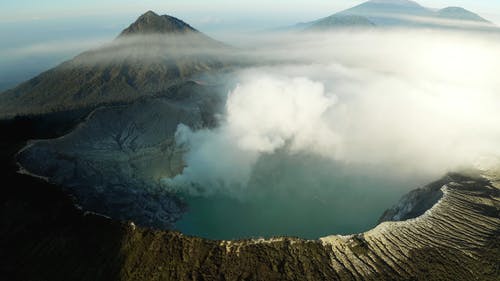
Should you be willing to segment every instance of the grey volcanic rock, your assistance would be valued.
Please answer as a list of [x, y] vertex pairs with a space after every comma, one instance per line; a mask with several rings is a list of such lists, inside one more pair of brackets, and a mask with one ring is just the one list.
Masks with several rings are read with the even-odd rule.
[[172, 87], [183, 83], [196, 75], [209, 71], [215, 71], [225, 68], [229, 63], [217, 56], [228, 47], [210, 38], [181, 21], [169, 16], [161, 16], [148, 12], [142, 16], [114, 41], [99, 48], [85, 52], [39, 75], [34, 78], [0, 94], [0, 118], [8, 118], [18, 115], [40, 114], [85, 108], [93, 108], [103, 105], [129, 103], [141, 98], [162, 95]]
[[[467, 177], [461, 174], [455, 173], [450, 173], [441, 179], [418, 189], [416, 189], [403, 196], [397, 204], [391, 208], [385, 211], [379, 220], [379, 223], [387, 221], [402, 221], [415, 218], [421, 216], [443, 197], [442, 187], [449, 184], [453, 185], [454, 182], [463, 182], [467, 180]], [[477, 182], [484, 185], [488, 184], [487, 179], [475, 178]]]
[[171, 223], [176, 220], [183, 211], [183, 205], [173, 196], [159, 187], [159, 178], [170, 177], [182, 171], [184, 166], [182, 159], [183, 150], [175, 144], [174, 135], [178, 125], [182, 123], [193, 128], [213, 126], [215, 121], [213, 115], [219, 102], [212, 86], [202, 86], [192, 82], [174, 90], [171, 96], [137, 101], [131, 105], [103, 108], [97, 110], [83, 123], [76, 129], [67, 135], [57, 139], [35, 141], [18, 154], [18, 162], [30, 173], [45, 177], [50, 181], [61, 185], [77, 198], [77, 202], [85, 209], [123, 220], [132, 220], [141, 225], [169, 228]]
[[174, 17], [167, 15], [162, 16], [158, 15], [152, 11], [149, 11], [142, 15], [132, 24], [121, 33], [120, 36], [134, 35], [139, 34], [169, 33], [198, 33], [198, 31], [183, 21]]
[[[417, 280], [426, 281], [465, 280], [498, 281], [500, 276], [498, 259], [500, 254], [500, 174], [498, 170], [479, 177], [461, 176], [441, 187], [443, 194], [441, 200], [419, 217], [405, 221], [383, 223], [371, 230], [357, 235], [341, 236], [335, 235], [316, 240], [281, 237], [270, 239], [255, 239], [231, 241], [220, 241], [191, 237], [172, 231], [164, 231], [138, 227], [131, 223], [122, 223], [76, 210], [69, 203], [54, 195], [54, 189], [50, 194], [53, 199], [44, 200], [28, 195], [21, 196], [16, 200], [10, 199], [1, 204], [0, 245], [4, 276], [11, 280], [225, 280], [280, 280], [400, 281]], [[39, 197], [47, 199], [48, 188], [31, 190]]]
[[453, 175], [448, 175], [437, 181], [418, 189], [416, 189], [403, 196], [397, 204], [391, 208], [385, 211], [379, 220], [379, 222], [392, 221], [401, 221], [417, 217], [421, 215], [435, 204], [441, 198], [443, 194], [441, 190], [442, 186], [453, 181]]
[[[500, 212], [498, 178], [490, 179], [457, 175], [450, 183], [448, 177], [442, 180], [449, 183], [441, 187], [443, 198], [422, 216], [402, 222], [384, 222], [368, 232], [347, 236], [331, 236], [316, 240], [305, 240], [294, 238], [281, 238], [232, 241], [211, 241], [170, 232], [154, 232], [130, 227], [124, 240], [125, 272], [126, 280], [140, 280], [155, 273], [159, 280], [192, 280], [193, 273], [200, 280], [402, 280], [498, 280], [498, 255], [500, 251]], [[143, 248], [148, 248], [147, 259], [140, 253]]]

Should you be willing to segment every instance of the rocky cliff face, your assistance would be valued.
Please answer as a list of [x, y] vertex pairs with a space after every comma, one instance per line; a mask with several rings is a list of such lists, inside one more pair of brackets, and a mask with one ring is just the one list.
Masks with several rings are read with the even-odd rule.
[[194, 129], [213, 126], [215, 121], [213, 116], [221, 102], [217, 98], [216, 87], [200, 85], [194, 82], [189, 82], [177, 87], [171, 96], [137, 101], [130, 105], [102, 108], [95, 111], [77, 128], [67, 135], [56, 139], [35, 141], [19, 152], [17, 158], [25, 172], [45, 177], [51, 182], [61, 185], [70, 193], [76, 196], [79, 205], [87, 210], [124, 220], [133, 220], [140, 224], [160, 228], [171, 228], [171, 223], [177, 220], [183, 210], [183, 204], [159, 186], [160, 177], [171, 177], [181, 172], [184, 166], [182, 159], [183, 150], [176, 145], [174, 137], [178, 124], [184, 124]]
[[[443, 196], [433, 207], [420, 216], [409, 220], [397, 222], [384, 222], [368, 232], [347, 236], [331, 236], [316, 240], [305, 240], [294, 238], [277, 238], [266, 240], [216, 241], [184, 236], [177, 232], [153, 230], [138, 227], [131, 223], [122, 223], [76, 210], [52, 189], [35, 189], [30, 192], [36, 195], [31, 202], [30, 196], [19, 197], [9, 196], [2, 199], [2, 222], [0, 230], [2, 265], [0, 270], [13, 280], [140, 280], [395, 280], [497, 280], [500, 275], [498, 260], [500, 253], [500, 180], [499, 173], [489, 173], [487, 177], [449, 175], [441, 189]], [[58, 202], [42, 200], [48, 194]]]
[[456, 175], [448, 175], [439, 180], [419, 189], [414, 190], [403, 196], [397, 204], [391, 208], [385, 211], [379, 220], [379, 223], [387, 221], [402, 221], [418, 217], [431, 208], [443, 195], [441, 187], [453, 181], [453, 178], [460, 176], [455, 174]]
[[[499, 187], [497, 178], [491, 179], [453, 175], [449, 175], [441, 189], [443, 196], [438, 203], [421, 216], [403, 222], [384, 222], [369, 232], [348, 236], [332, 236], [313, 241], [290, 238], [278, 238], [267, 240], [225, 241], [207, 241], [202, 239], [186, 237], [179, 234], [135, 229], [131, 226], [124, 240], [124, 273], [128, 280], [139, 280], [153, 276], [157, 280], [476, 280], [496, 280], [499, 276], [498, 266], [500, 218]], [[139, 254], [144, 245], [155, 245], [146, 256]]]
[[[404, 197], [402, 201], [383, 215], [381, 224], [368, 232], [347, 236], [331, 236], [316, 240], [281, 237], [265, 240], [216, 241], [186, 236], [177, 232], [156, 230], [117, 221], [76, 208], [70, 197], [46, 182], [23, 175], [9, 176], [20, 185], [4, 190], [5, 196], [0, 197], [0, 275], [12, 280], [498, 280], [500, 275], [498, 258], [500, 254], [500, 174], [497, 170], [477, 175], [452, 174]], [[195, 56], [186, 61], [146, 51], [146, 57], [132, 55], [127, 51], [119, 53], [124, 60], [101, 64], [98, 59], [121, 50], [145, 45], [139, 37], [117, 47], [88, 52], [8, 92], [0, 105], [3, 114], [33, 113], [82, 106], [94, 106], [108, 102], [131, 102], [127, 105], [98, 109], [80, 126], [64, 137], [33, 142], [18, 154], [18, 161], [31, 173], [42, 175], [76, 196], [84, 208], [125, 220], [133, 218], [151, 226], [166, 227], [182, 210], [182, 204], [156, 186], [158, 177], [177, 173], [183, 166], [180, 156], [182, 152], [174, 145], [173, 134], [178, 123], [183, 123], [195, 128], [211, 126], [216, 122], [213, 115], [220, 103], [212, 87], [188, 80], [192, 74], [219, 67], [221, 62]], [[172, 33], [172, 28], [192, 33], [191, 28], [169, 17], [148, 14], [124, 32], [125, 36], [139, 32]], [[24, 183], [33, 181], [35, 187], [25, 188]]]
[[47, 112], [90, 110], [99, 107], [73, 132], [57, 139], [33, 141], [17, 155], [24, 173], [40, 176], [51, 182], [62, 186], [78, 199], [78, 204], [87, 210], [125, 220], [132, 219], [142, 225], [161, 228], [169, 228], [182, 212], [184, 206], [174, 197], [159, 186], [159, 177], [170, 177], [183, 170], [182, 151], [175, 145], [174, 134], [178, 125], [182, 123], [194, 129], [213, 126], [223, 93], [215, 86], [211, 86], [196, 80], [201, 75], [213, 74], [226, 66], [216, 55], [228, 47], [203, 34], [181, 20], [167, 15], [161, 16], [149, 11], [141, 16], [120, 34], [112, 43], [84, 53], [0, 95], [0, 118], [11, 117], [15, 115], [41, 115]]
[[[7, 195], [1, 202], [0, 255], [4, 263], [1, 269], [13, 280], [68, 280], [389, 280], [499, 280], [498, 258], [500, 251], [500, 171], [485, 171], [472, 174], [449, 174], [437, 181], [404, 196], [398, 204], [383, 215], [381, 224], [368, 232], [346, 236], [333, 235], [316, 240], [281, 237], [266, 239], [218, 241], [186, 236], [178, 232], [157, 230], [137, 226], [133, 223], [120, 222], [76, 209], [69, 198], [57, 194], [56, 190], [44, 188], [21, 192], [22, 196]], [[84, 203], [99, 202], [105, 207], [117, 208], [119, 214], [111, 214], [123, 219], [123, 214], [134, 216], [143, 215], [145, 220], [159, 223], [167, 217], [174, 217], [181, 207], [168, 194], [154, 193], [154, 188], [139, 190], [137, 184], [152, 184], [138, 181], [146, 173], [151, 173], [149, 164], [158, 152], [163, 167], [171, 167], [172, 172], [183, 165], [168, 153], [170, 145], [161, 145], [178, 121], [189, 123], [194, 127], [206, 122], [198, 106], [203, 99], [185, 99], [180, 107], [172, 100], [161, 99], [144, 101], [125, 108], [110, 108], [93, 114], [88, 121], [66, 136], [49, 142], [42, 141], [27, 148], [19, 156], [22, 162], [33, 170], [40, 169], [54, 181], [67, 185]], [[142, 121], [157, 125], [151, 127], [155, 133], [143, 131]], [[91, 186], [82, 185], [88, 180], [93, 181]], [[164, 122], [156, 123], [154, 118], [159, 118]], [[183, 99], [190, 95], [182, 94]]]

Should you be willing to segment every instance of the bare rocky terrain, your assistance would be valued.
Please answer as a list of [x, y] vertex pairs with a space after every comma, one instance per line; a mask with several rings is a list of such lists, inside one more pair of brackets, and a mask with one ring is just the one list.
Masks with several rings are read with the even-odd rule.
[[[147, 12], [123, 32], [111, 45], [84, 53], [2, 94], [0, 102], [1, 119], [0, 130], [7, 133], [0, 136], [0, 173], [3, 181], [0, 202], [0, 276], [7, 280], [500, 280], [500, 171], [496, 169], [451, 173], [435, 182], [407, 194], [401, 201], [381, 215], [380, 224], [367, 232], [345, 236], [334, 235], [315, 240], [286, 237], [224, 241], [191, 237], [175, 231], [164, 230], [183, 212], [184, 205], [158, 186], [160, 177], [178, 174], [183, 169], [182, 148], [175, 145], [174, 132], [180, 123], [195, 129], [215, 126], [222, 101], [220, 87], [198, 81], [195, 75], [224, 69], [227, 64], [212, 53], [192, 55], [153, 51], [131, 56], [129, 51], [152, 46], [142, 41], [142, 35], [158, 34], [169, 36], [168, 45], [191, 47], [194, 41], [213, 48], [226, 48], [180, 20]], [[464, 15], [463, 11], [447, 10], [442, 15], [455, 18]], [[103, 64], [100, 59], [113, 54], [120, 54]], [[151, 50], [163, 50], [163, 42]]]
[[220, 58], [216, 52], [228, 50], [228, 46], [212, 39], [180, 20], [166, 15], [161, 16], [149, 11], [141, 16], [118, 36], [113, 42], [85, 52], [68, 61], [0, 94], [0, 119], [22, 116], [51, 113], [107, 105], [126, 104], [142, 98], [170, 95], [173, 88], [181, 86], [195, 75], [210, 71], [215, 72], [228, 67], [228, 62]]
[[[9, 280], [244, 280], [497, 280], [500, 275], [499, 261], [500, 253], [500, 171], [493, 169], [449, 174], [437, 181], [410, 193], [382, 216], [383, 223], [368, 232], [346, 236], [333, 235], [316, 240], [307, 240], [289, 237], [229, 241], [213, 240], [187, 236], [177, 232], [140, 227], [132, 222], [115, 220], [77, 208], [75, 199], [63, 190], [67, 189], [24, 174], [19, 174], [13, 156], [30, 137], [44, 138], [51, 137], [46, 130], [39, 131], [33, 121], [22, 119], [2, 123], [2, 128], [11, 131], [10, 137], [2, 137], [2, 159], [12, 159], [2, 163], [3, 195], [0, 200], [0, 273]], [[49, 118], [41, 123], [53, 128], [60, 126]], [[71, 127], [56, 130], [56, 134], [65, 134]]]
[[83, 123], [70, 133], [59, 138], [33, 141], [17, 154], [17, 160], [25, 173], [39, 176], [63, 187], [77, 198], [78, 204], [86, 210], [95, 212], [121, 220], [133, 220], [138, 224], [165, 229], [172, 228], [171, 222], [177, 221], [185, 206], [174, 196], [160, 186], [160, 178], [174, 176], [181, 172], [184, 167], [182, 159], [184, 150], [175, 144], [175, 134], [178, 124], [184, 124], [194, 129], [214, 126], [215, 122], [214, 115], [221, 103], [216, 92], [217, 86], [200, 85], [194, 82], [188, 82], [175, 90], [178, 97], [172, 96], [140, 100], [128, 105], [100, 108], [92, 112]]
[[137, 226], [131, 222], [120, 222], [76, 208], [72, 199], [58, 188], [38, 179], [20, 174], [8, 174], [4, 179], [12, 179], [22, 185], [4, 190], [5, 196], [1, 198], [0, 241], [1, 274], [11, 280], [239, 280], [497, 280], [500, 275], [499, 263], [500, 251], [500, 208], [499, 173], [491, 170], [473, 175], [450, 174], [429, 186], [438, 187], [443, 194], [440, 200], [422, 215], [403, 221], [387, 221], [364, 233], [347, 236], [330, 236], [317, 240], [280, 237], [267, 240], [261, 239], [233, 241], [218, 241], [186, 236], [177, 232], [156, 230]]

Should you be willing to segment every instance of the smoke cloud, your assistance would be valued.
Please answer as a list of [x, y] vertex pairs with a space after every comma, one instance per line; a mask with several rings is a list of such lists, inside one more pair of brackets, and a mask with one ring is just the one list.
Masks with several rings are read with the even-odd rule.
[[254, 38], [255, 50], [251, 53], [262, 65], [238, 71], [233, 78], [238, 83], [228, 94], [224, 113], [218, 128], [193, 131], [185, 126], [179, 126], [176, 136], [177, 143], [189, 148], [185, 158], [186, 167], [181, 175], [163, 181], [166, 187], [173, 189], [198, 193], [225, 192], [237, 194], [246, 189], [255, 176], [255, 165], [264, 157], [280, 154], [313, 156], [334, 163], [380, 167], [390, 173], [416, 173], [434, 176], [456, 169], [471, 167], [484, 157], [498, 157], [500, 153], [500, 81], [494, 77], [500, 70], [500, 41], [497, 35], [434, 31], [373, 31], [367, 31], [289, 35]]

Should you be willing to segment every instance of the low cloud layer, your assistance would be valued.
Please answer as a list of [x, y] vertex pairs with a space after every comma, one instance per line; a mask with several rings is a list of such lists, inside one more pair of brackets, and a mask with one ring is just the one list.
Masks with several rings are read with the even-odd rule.
[[313, 155], [337, 163], [368, 165], [386, 168], [388, 173], [417, 173], [435, 176], [451, 170], [475, 165], [484, 157], [500, 156], [500, 83], [494, 76], [500, 72], [500, 40], [493, 35], [486, 36], [474, 34], [415, 31], [394, 31], [340, 32], [288, 37], [268, 37], [254, 40], [260, 44], [252, 54], [264, 65], [240, 71], [236, 75], [237, 86], [228, 94], [225, 114], [218, 129], [194, 131], [181, 125], [177, 132], [177, 142], [190, 148], [185, 158], [187, 166], [181, 175], [164, 181], [167, 187], [202, 193], [214, 191], [228, 191], [232, 193], [245, 189], [253, 176], [254, 167], [261, 157], [280, 153]]
[[47, 56], [57, 54], [66, 54], [70, 55], [88, 49], [104, 44], [110, 38], [101, 37], [103, 38], [96, 38], [72, 40], [63, 40], [43, 42], [33, 44], [20, 47], [3, 49], [0, 57], [6, 60], [18, 60], [27, 57], [34, 57]]

